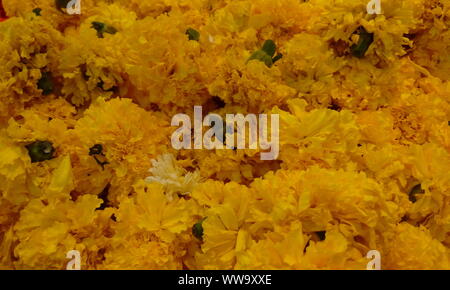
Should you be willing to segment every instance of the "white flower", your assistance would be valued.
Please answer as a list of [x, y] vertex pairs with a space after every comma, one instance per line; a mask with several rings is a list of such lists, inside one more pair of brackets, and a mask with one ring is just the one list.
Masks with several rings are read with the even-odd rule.
[[193, 172], [189, 172], [180, 166], [176, 164], [176, 160], [172, 154], [164, 154], [159, 156], [155, 159], [151, 160], [152, 168], [148, 171], [153, 175], [146, 178], [145, 181], [149, 183], [153, 183], [155, 182], [164, 185], [167, 198], [172, 201], [174, 196], [176, 194], [186, 195], [192, 192], [193, 187], [201, 181], [200, 173], [197, 171]]

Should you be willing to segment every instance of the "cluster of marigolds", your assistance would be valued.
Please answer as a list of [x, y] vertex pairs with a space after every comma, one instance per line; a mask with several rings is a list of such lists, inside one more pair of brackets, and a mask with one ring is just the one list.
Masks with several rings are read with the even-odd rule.
[[[374, 249], [381, 253], [382, 269], [450, 269], [450, 0], [382, 0], [382, 15], [369, 15], [366, 10], [367, 0], [81, 0], [81, 15], [68, 15], [64, 0], [3, 1], [3, 18], [0, 24], [0, 269], [65, 269], [68, 250], [81, 252], [81, 269], [366, 269], [366, 253]], [[174, 150], [171, 145], [171, 117], [178, 113], [191, 114], [195, 105], [202, 106], [205, 113], [228, 114], [280, 114], [280, 154], [278, 160], [261, 161], [260, 150]]]

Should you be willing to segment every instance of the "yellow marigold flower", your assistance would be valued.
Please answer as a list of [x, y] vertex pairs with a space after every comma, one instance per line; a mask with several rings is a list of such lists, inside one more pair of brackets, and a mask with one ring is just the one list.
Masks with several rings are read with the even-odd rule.
[[289, 171], [281, 170], [274, 174], [267, 174], [264, 179], [255, 181], [251, 186], [255, 193], [258, 201], [254, 207], [253, 212], [258, 223], [266, 228], [275, 227], [279, 223], [285, 223], [291, 220], [300, 220], [303, 224], [303, 231], [308, 232], [326, 231], [328, 224], [338, 220], [352, 226], [349, 235], [363, 237], [367, 246], [375, 246], [377, 242], [374, 236], [375, 232], [384, 232], [390, 228], [392, 222], [400, 220], [401, 216], [397, 210], [398, 206], [394, 203], [387, 200], [381, 186], [373, 179], [367, 178], [364, 174], [348, 171], [342, 171], [329, 170], [313, 167], [305, 171]]
[[[129, 189], [123, 184], [127, 183], [129, 187], [137, 180], [145, 178], [149, 169], [151, 160], [167, 150], [170, 139], [170, 129], [164, 116], [155, 114], [151, 112], [147, 112], [133, 103], [130, 99], [113, 99], [107, 102], [99, 98], [84, 114], [78, 121], [72, 134], [78, 139], [76, 151], [84, 165], [94, 169], [102, 175], [106, 177], [112, 174], [110, 180], [112, 187], [110, 191], [110, 200], [113, 201], [121, 195], [128, 195]], [[89, 155], [89, 149], [97, 144], [102, 145], [104, 158], [101, 162], [107, 162], [104, 170], [93, 157]], [[92, 184], [96, 180], [91, 177], [87, 181]], [[117, 116], [124, 116], [124, 118], [117, 118]]]
[[334, 58], [327, 42], [323, 40], [320, 36], [306, 33], [300, 33], [293, 36], [285, 45], [286, 54], [283, 61], [280, 62], [280, 66], [282, 67], [284, 80], [290, 86], [303, 93], [313, 93], [319, 95], [324, 93], [327, 85], [333, 85], [332, 74], [338, 71], [343, 64], [342, 59]]
[[[122, 200], [116, 215], [117, 223], [114, 228], [116, 233], [111, 242], [111, 249], [107, 253], [104, 266], [109, 269], [143, 268], [150, 269], [182, 269], [181, 257], [183, 256], [182, 250], [189, 241], [185, 236], [194, 222], [194, 206], [193, 201], [188, 201], [181, 198], [174, 198], [171, 202], [167, 199], [162, 185], [156, 183], [146, 184], [143, 181], [134, 185], [135, 193], [133, 197]], [[148, 255], [152, 255], [152, 259], [148, 259]]]
[[172, 201], [168, 201], [163, 191], [162, 185], [156, 184], [151, 184], [143, 187], [138, 184], [135, 188], [138, 192], [134, 198], [122, 201], [117, 216], [120, 225], [128, 227], [128, 224], [135, 224], [138, 229], [153, 232], [158, 235], [163, 239], [170, 241], [174, 239], [174, 235], [190, 228], [191, 224], [188, 219], [191, 214], [189, 210], [191, 202], [178, 198]]
[[305, 168], [310, 165], [315, 164], [325, 167], [334, 167], [345, 166], [350, 161], [348, 154], [355, 151], [360, 138], [359, 132], [355, 118], [350, 111], [344, 111], [338, 112], [327, 109], [316, 109], [308, 112], [306, 109], [307, 103], [299, 98], [288, 102], [291, 113], [276, 109], [272, 112], [280, 114], [280, 132], [282, 132], [280, 139], [280, 158], [288, 168]]
[[0, 23], [0, 61], [2, 65], [0, 68], [0, 125], [19, 112], [23, 109], [26, 103], [44, 98], [43, 94], [52, 94], [52, 87], [47, 87], [39, 86], [39, 83], [47, 72], [51, 78], [50, 73], [54, 70], [58, 62], [57, 58], [62, 45], [62, 35], [57, 31], [47, 22], [35, 17], [28, 16], [25, 18], [12, 18]]
[[15, 144], [11, 139], [3, 137], [5, 133], [3, 129], [0, 139], [0, 155], [4, 157], [0, 159], [0, 192], [2, 192], [1, 200], [6, 200], [3, 202], [6, 208], [7, 203], [4, 202], [7, 200], [13, 204], [20, 204], [27, 201], [26, 197], [27, 189], [26, 183], [27, 179], [27, 169], [30, 167], [29, 158], [25, 148]]
[[[93, 14], [82, 22], [78, 30], [68, 30], [65, 40], [65, 46], [60, 55], [61, 60], [58, 69], [57, 74], [62, 80], [62, 86], [61, 93], [73, 104], [79, 106], [89, 103], [99, 97], [108, 98], [112, 95], [125, 96], [130, 88], [128, 87], [125, 75], [122, 73], [126, 64], [123, 63], [123, 58], [132, 44], [129, 39], [125, 39], [126, 34], [123, 32], [130, 29], [134, 24], [136, 20], [136, 14], [121, 7], [116, 5], [108, 5], [94, 10]], [[113, 34], [106, 33], [99, 39], [99, 32], [94, 28], [94, 23], [99, 23], [107, 25], [117, 32]]]
[[245, 222], [249, 214], [250, 207], [252, 200], [251, 194], [247, 188], [230, 183], [225, 185], [225, 188], [239, 187], [239, 191], [235, 191], [234, 194], [225, 195], [222, 203], [206, 211], [205, 216], [206, 218], [203, 223], [204, 233], [202, 248], [202, 253], [196, 254], [197, 266], [203, 269], [232, 269], [236, 261], [236, 255], [240, 252], [246, 249], [247, 240], [250, 238]]
[[[69, 192], [73, 189], [72, 169], [69, 157], [64, 157], [53, 173], [50, 184], [41, 197], [32, 199], [21, 212], [20, 218], [14, 227], [18, 244], [14, 250], [14, 255], [20, 259], [14, 263], [14, 267], [27, 269], [34, 268], [40, 269], [44, 268], [63, 269], [66, 263], [66, 253], [74, 249], [85, 250], [85, 244], [76, 245], [87, 236], [101, 234], [107, 225], [111, 212], [104, 218], [103, 214], [94, 210], [103, 202], [97, 196], [85, 195], [72, 202]], [[99, 227], [100, 223], [104, 225]]]
[[248, 26], [257, 29], [262, 29], [265, 33], [270, 32], [274, 35], [277, 36], [276, 39], [289, 39], [293, 34], [298, 33], [304, 30], [312, 28], [322, 11], [322, 7], [311, 5], [311, 3], [295, 1], [296, 0], [282, 0], [275, 3], [273, 1], [265, 0], [260, 0], [256, 1], [251, 1], [251, 8]]
[[216, 64], [212, 66], [210, 62], [202, 64], [206, 83], [210, 94], [214, 96], [218, 96], [226, 102], [231, 104], [236, 103], [242, 104], [248, 111], [255, 112], [259, 112], [270, 109], [275, 105], [282, 105], [286, 100], [295, 96], [295, 90], [284, 84], [281, 80], [281, 71], [275, 66], [269, 68], [263, 63], [257, 60], [246, 62], [250, 54], [246, 55], [239, 51], [229, 49], [225, 55], [216, 60]]
[[243, 270], [253, 269], [272, 270], [301, 269], [304, 262], [304, 251], [308, 238], [302, 231], [301, 223], [295, 221], [290, 227], [280, 228], [275, 232], [267, 235], [267, 238], [259, 241], [252, 241], [246, 250], [238, 252], [238, 257], [236, 269]]
[[396, 227], [395, 238], [386, 245], [387, 249], [386, 250], [387, 252], [383, 260], [384, 269], [420, 270], [441, 269], [448, 269], [450, 266], [448, 251], [441, 243], [431, 237], [428, 231], [422, 227], [415, 227], [406, 223], [401, 223]]
[[336, 231], [327, 231], [326, 238], [324, 242], [311, 242], [310, 246], [306, 250], [304, 258], [304, 267], [307, 269], [320, 269], [339, 270], [348, 269], [365, 270], [368, 261], [363, 254], [366, 254], [359, 251], [348, 242], [343, 235]]
[[374, 144], [381, 145], [392, 142], [396, 135], [393, 129], [393, 118], [388, 112], [384, 111], [362, 111], [357, 117], [358, 124], [360, 128], [362, 136], [361, 140], [367, 142], [373, 143]]
[[197, 62], [200, 57], [200, 44], [196, 41], [190, 41], [186, 33], [188, 26], [175, 13], [174, 17], [163, 15], [155, 19], [148, 17], [137, 22], [127, 31], [125, 42], [130, 46], [122, 60], [123, 70], [127, 75], [131, 86], [130, 96], [138, 102], [143, 108], [150, 108], [152, 104], [156, 104], [159, 108], [171, 113], [175, 114], [177, 106], [187, 110], [196, 105], [203, 104], [209, 97], [205, 92], [205, 88], [200, 81], [200, 69]]

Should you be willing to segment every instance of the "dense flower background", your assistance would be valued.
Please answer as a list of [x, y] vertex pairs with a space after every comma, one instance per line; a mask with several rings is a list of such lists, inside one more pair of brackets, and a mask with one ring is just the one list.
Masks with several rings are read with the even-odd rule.
[[[68, 15], [61, 0], [2, 0], [5, 14], [0, 22], [0, 269], [65, 269], [68, 250], [79, 250], [83, 269], [366, 269], [368, 250], [380, 251], [383, 269], [450, 269], [450, 0], [382, 0], [383, 15], [367, 15], [367, 0], [81, 0], [81, 15]], [[260, 161], [258, 150], [172, 150], [170, 118], [177, 113], [192, 113], [193, 105], [202, 105], [208, 113], [280, 113], [280, 158], [275, 161]], [[252, 56], [268, 40], [273, 40], [281, 59], [268, 63]], [[360, 48], [363, 39], [372, 39]]]

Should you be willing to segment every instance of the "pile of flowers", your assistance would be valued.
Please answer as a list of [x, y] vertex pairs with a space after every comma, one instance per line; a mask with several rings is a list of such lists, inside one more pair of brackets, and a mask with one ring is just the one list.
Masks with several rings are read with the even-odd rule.
[[[380, 251], [382, 269], [450, 269], [450, 0], [382, 0], [382, 14], [369, 15], [366, 10], [367, 0], [102, 0], [81, 0], [81, 14], [69, 15], [65, 8], [68, 1], [42, 0], [24, 1], [3, 0], [0, 21], [0, 269], [66, 269], [66, 253], [72, 250], [81, 252], [81, 269], [366, 269], [368, 251]], [[212, 114], [280, 114], [280, 155], [277, 161], [261, 161], [259, 150], [174, 150], [171, 145], [171, 118], [178, 113], [192, 114], [195, 104]], [[270, 49], [263, 50], [266, 43], [274, 43]]]

